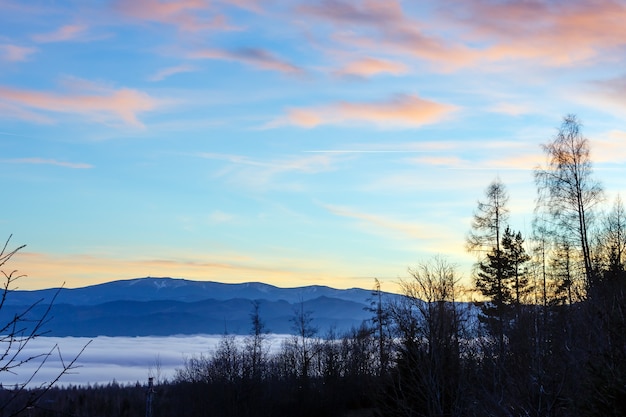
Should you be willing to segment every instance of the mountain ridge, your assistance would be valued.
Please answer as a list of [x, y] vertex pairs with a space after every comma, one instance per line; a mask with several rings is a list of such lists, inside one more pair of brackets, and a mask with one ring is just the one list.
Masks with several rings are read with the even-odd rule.
[[[235, 284], [164, 277], [159, 278], [148, 277], [113, 281], [77, 288], [53, 288], [38, 290], [14, 290], [9, 293], [0, 313], [1, 322], [39, 302], [29, 313], [31, 319], [39, 317], [52, 301], [51, 319], [47, 324], [48, 336], [161, 336], [187, 334], [249, 334], [250, 316], [255, 301], [259, 306], [259, 313], [269, 332], [287, 334], [293, 332], [291, 321], [298, 305], [302, 304], [321, 334], [333, 329], [339, 332], [348, 330], [371, 318], [372, 314], [368, 309], [373, 298], [372, 291], [358, 288], [340, 289], [319, 285], [285, 288], [259, 282], [248, 282]], [[384, 293], [385, 298], [396, 298], [398, 294]]]
[[195, 301], [212, 298], [217, 299], [225, 299], [234, 298], [233, 293], [243, 298], [276, 300], [283, 299], [292, 302], [304, 301], [323, 295], [353, 301], [357, 300], [362, 302], [371, 295], [372, 291], [359, 288], [340, 289], [319, 285], [312, 285], [296, 287], [280, 287], [260, 282], [224, 283], [213, 281], [197, 281], [180, 278], [160, 277], [146, 277], [113, 281], [75, 288], [58, 287], [38, 290], [14, 290], [11, 298], [5, 301], [9, 304], [16, 304], [16, 298], [21, 305], [27, 299], [34, 302], [41, 298], [48, 298], [58, 291], [57, 302], [67, 302], [73, 304], [93, 304], [97, 302], [105, 302], [120, 299], [142, 301], [160, 299], [164, 300]]

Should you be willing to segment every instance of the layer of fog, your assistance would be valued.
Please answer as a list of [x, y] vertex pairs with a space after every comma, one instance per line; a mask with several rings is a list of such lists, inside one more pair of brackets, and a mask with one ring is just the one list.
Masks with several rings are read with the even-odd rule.
[[[86, 347], [75, 363], [76, 368], [61, 377], [57, 385], [100, 385], [115, 382], [122, 384], [146, 383], [148, 378], [170, 379], [175, 375], [175, 370], [183, 367], [185, 358], [200, 354], [211, 354], [223, 336], [215, 335], [196, 335], [192, 336], [148, 337], [106, 337], [102, 336], [94, 338], [70, 337], [40, 337], [29, 341], [19, 358], [23, 359], [51, 352], [40, 370], [41, 358], [33, 360], [21, 365], [10, 372], [2, 372], [0, 380], [5, 387], [23, 383], [35, 374], [29, 386], [34, 387], [54, 379], [63, 368], [63, 364], [67, 364], [79, 354], [82, 348]], [[280, 335], [267, 335], [267, 345], [271, 352], [279, 349], [283, 340], [290, 336]], [[244, 336], [236, 336], [238, 342], [243, 343]]]

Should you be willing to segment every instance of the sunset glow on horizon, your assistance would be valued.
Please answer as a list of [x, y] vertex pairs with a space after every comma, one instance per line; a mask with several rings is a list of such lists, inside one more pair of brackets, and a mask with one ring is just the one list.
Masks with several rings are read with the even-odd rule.
[[474, 257], [463, 246], [477, 202], [493, 179], [499, 177], [510, 193], [511, 227], [529, 237], [536, 195], [532, 171], [546, 161], [540, 145], [551, 141], [566, 114], [577, 114], [590, 141], [595, 174], [606, 190], [606, 208], [626, 186], [626, 24], [625, 1], [464, 1], [411, 2], [398, 0], [234, 0], [32, 1], [0, 0], [0, 170], [5, 198], [0, 217], [0, 239], [13, 235], [10, 246], [27, 245], [6, 268], [28, 276], [18, 281], [20, 289], [81, 286], [145, 276], [235, 282], [260, 281], [283, 287], [317, 284], [340, 288], [372, 288], [376, 277], [391, 292], [410, 267], [439, 255], [458, 265], [458, 272], [468, 283]]

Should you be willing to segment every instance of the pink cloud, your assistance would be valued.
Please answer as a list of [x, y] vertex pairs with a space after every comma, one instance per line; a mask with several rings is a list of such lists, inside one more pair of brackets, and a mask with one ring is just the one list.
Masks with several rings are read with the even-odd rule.
[[432, 33], [427, 33], [423, 22], [411, 17], [405, 13], [400, 2], [396, 0], [364, 0], [360, 1], [342, 0], [327, 0], [314, 4], [308, 4], [299, 8], [299, 12], [310, 18], [330, 23], [335, 27], [343, 28], [332, 35], [333, 41], [350, 46], [367, 50], [384, 50], [388, 53], [394, 53], [416, 57], [436, 64], [438, 70], [446, 71], [467, 65], [475, 61], [476, 55], [474, 51], [460, 43], [447, 40]]
[[296, 10], [315, 25], [316, 32], [329, 28], [329, 39], [339, 48], [368, 52], [384, 50], [386, 54], [395, 54], [405, 57], [417, 58], [430, 65], [432, 69], [444, 72], [457, 70], [464, 67], [500, 63], [515, 63], [522, 61], [547, 66], [558, 66], [593, 63], [599, 57], [605, 61], [617, 60], [613, 53], [626, 46], [626, 6], [617, 0], [602, 0], [591, 2], [585, 0], [561, 1], [534, 0], [530, 1], [506, 1], [472, 0], [461, 2], [445, 0], [432, 7], [420, 8], [419, 14], [413, 14], [409, 4], [394, 0], [323, 0], [319, 2], [302, 5]]
[[245, 48], [231, 51], [220, 49], [207, 49], [196, 51], [188, 56], [193, 59], [213, 59], [239, 62], [259, 69], [279, 72], [291, 74], [295, 74], [303, 72], [300, 68], [276, 56], [270, 52], [263, 49], [255, 48]]
[[176, 26], [180, 31], [197, 31], [215, 29], [232, 29], [223, 15], [215, 14], [211, 16], [206, 16], [210, 11], [211, 2], [200, 0], [181, 0], [173, 1], [145, 0], [121, 1], [117, 2], [117, 8], [122, 14], [135, 19]]
[[86, 169], [93, 168], [93, 165], [85, 163], [80, 163], [61, 161], [56, 160], [52, 159], [48, 159], [33, 157], [35, 158], [21, 158], [11, 159], [5, 160], [5, 162], [22, 164], [36, 164], [51, 165], [69, 168], [76, 169]]
[[78, 38], [86, 32], [88, 26], [82, 25], [65, 25], [54, 31], [49, 33], [45, 33], [33, 35], [32, 38], [35, 42], [44, 43], [60, 42], [73, 40]]
[[125, 88], [116, 90], [98, 91], [93, 92], [64, 94], [26, 90], [0, 86], [0, 102], [19, 109], [28, 109], [54, 113], [77, 114], [86, 116], [101, 121], [112, 119], [118, 119], [129, 125], [143, 126], [137, 117], [139, 113], [146, 112], [154, 109], [160, 104], [157, 100], [140, 91]]
[[400, 75], [408, 72], [408, 68], [404, 64], [387, 60], [372, 58], [368, 57], [357, 61], [353, 61], [344, 66], [336, 71], [337, 74], [342, 75], [352, 76], [369, 77], [385, 73], [396, 75]]
[[491, 45], [484, 49], [482, 55], [490, 61], [513, 60], [532, 60], [555, 66], [568, 65], [588, 61], [611, 49], [626, 46], [626, 8], [622, 3], [606, 0], [591, 3], [587, 1], [578, 0], [563, 2], [534, 1], [530, 2], [488, 2], [481, 0], [475, 0], [468, 2], [464, 2], [462, 7], [449, 8], [450, 13], [458, 12], [464, 16], [460, 21], [470, 29], [473, 39]]
[[18, 62], [27, 61], [33, 53], [37, 52], [36, 48], [29, 47], [25, 47], [9, 44], [0, 44], [0, 60], [12, 62]]
[[280, 125], [289, 124], [307, 128], [310, 128], [325, 124], [362, 123], [372, 123], [380, 126], [393, 127], [418, 127], [428, 124], [439, 122], [447, 117], [456, 110], [455, 106], [424, 99], [414, 95], [398, 95], [387, 101], [374, 103], [340, 102], [317, 108], [300, 108], [290, 109], [285, 116], [270, 123], [267, 127], [274, 127]]

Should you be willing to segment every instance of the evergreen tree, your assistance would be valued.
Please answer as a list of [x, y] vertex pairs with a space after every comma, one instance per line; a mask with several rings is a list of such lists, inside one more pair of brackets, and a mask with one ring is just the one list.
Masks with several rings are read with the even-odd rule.
[[527, 272], [524, 264], [530, 260], [530, 256], [526, 252], [524, 245], [524, 240], [520, 232], [515, 233], [507, 226], [502, 239], [502, 248], [504, 257], [507, 259], [508, 263], [505, 273], [509, 273], [508, 279], [511, 286], [515, 305], [519, 307], [523, 301], [523, 298], [529, 290], [529, 282]]

